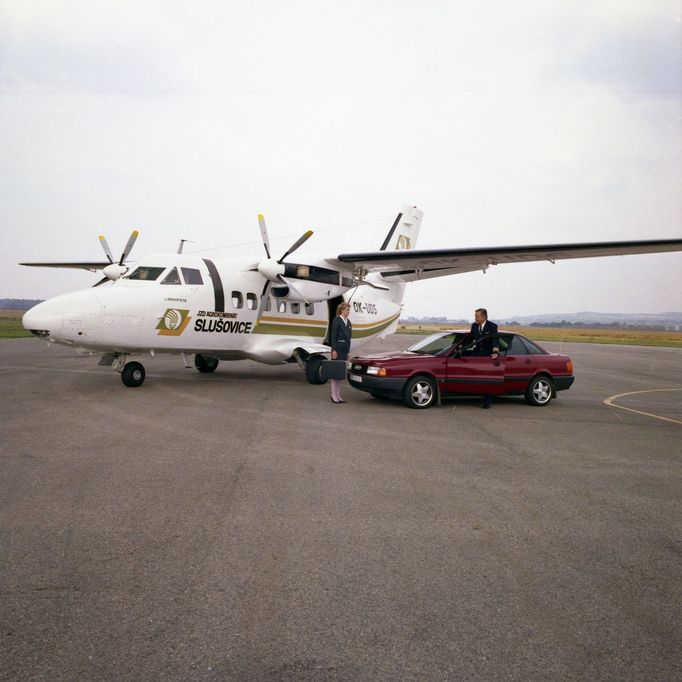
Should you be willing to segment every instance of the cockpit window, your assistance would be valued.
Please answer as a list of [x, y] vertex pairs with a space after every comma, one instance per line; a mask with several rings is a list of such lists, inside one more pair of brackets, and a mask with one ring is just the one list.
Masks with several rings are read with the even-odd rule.
[[203, 282], [200, 270], [194, 268], [182, 267], [181, 270], [186, 284], [191, 285], [202, 285]]
[[180, 276], [176, 267], [173, 267], [160, 283], [163, 285], [181, 285]]
[[166, 268], [164, 267], [138, 266], [126, 279], [135, 280], [155, 281]]

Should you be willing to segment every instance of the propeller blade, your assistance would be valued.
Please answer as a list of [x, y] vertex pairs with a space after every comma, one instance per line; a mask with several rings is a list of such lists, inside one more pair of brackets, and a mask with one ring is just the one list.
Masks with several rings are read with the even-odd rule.
[[262, 291], [261, 298], [259, 306], [258, 315], [257, 319], [260, 319], [265, 310], [266, 305], [267, 301], [266, 297], [268, 294], [268, 290], [270, 286], [270, 281], [266, 279], [265, 284]]
[[138, 230], [133, 230], [121, 256], [120, 260], [118, 264], [122, 265], [125, 259], [129, 254], [139, 234]]
[[309, 303], [309, 302], [292, 283], [292, 278], [286, 278], [281, 275], [277, 275], [278, 279], [294, 293], [297, 298], [304, 301], [305, 303]]
[[105, 276], [92, 286], [95, 287], [105, 283], [110, 280], [109, 278]]
[[259, 224], [262, 238], [267, 258], [271, 258], [270, 251], [269, 239], [266, 225], [264, 216], [262, 214], [258, 214], [258, 220]]
[[308, 229], [289, 249], [277, 262], [277, 263], [281, 264], [285, 258], [299, 248], [306, 241], [313, 235], [313, 231]]
[[113, 259], [112, 253], [108, 244], [104, 236], [100, 234], [99, 239], [103, 249], [110, 263], [113, 264], [114, 260]]

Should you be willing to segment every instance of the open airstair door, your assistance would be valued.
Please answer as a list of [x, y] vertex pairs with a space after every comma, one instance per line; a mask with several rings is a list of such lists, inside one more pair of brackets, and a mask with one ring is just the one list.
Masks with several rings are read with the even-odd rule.
[[330, 336], [331, 332], [332, 322], [336, 315], [336, 309], [340, 303], [344, 302], [343, 296], [338, 296], [327, 301], [328, 305], [328, 324], [326, 334], [323, 343], [326, 345], [331, 346], [331, 340]]

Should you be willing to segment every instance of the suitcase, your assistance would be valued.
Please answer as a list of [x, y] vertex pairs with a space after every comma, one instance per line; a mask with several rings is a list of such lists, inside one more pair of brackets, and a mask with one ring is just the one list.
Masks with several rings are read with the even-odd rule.
[[346, 361], [340, 360], [326, 360], [321, 363], [320, 370], [320, 378], [324, 381], [330, 379], [346, 379], [346, 368], [347, 364]]

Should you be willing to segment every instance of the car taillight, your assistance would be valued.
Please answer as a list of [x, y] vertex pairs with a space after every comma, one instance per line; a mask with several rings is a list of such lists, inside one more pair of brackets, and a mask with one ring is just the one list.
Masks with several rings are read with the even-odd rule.
[[572, 361], [569, 360], [566, 364], [566, 370], [569, 374], [573, 374], [573, 365]]

